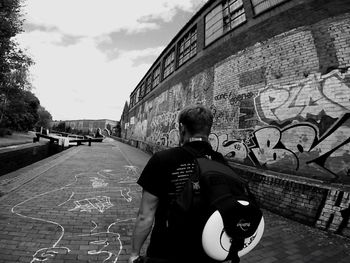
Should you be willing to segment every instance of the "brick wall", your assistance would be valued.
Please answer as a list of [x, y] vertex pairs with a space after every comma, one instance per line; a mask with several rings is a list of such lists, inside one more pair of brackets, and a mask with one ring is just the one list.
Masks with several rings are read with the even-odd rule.
[[321, 181], [272, 172], [267, 173], [257, 169], [249, 168], [238, 164], [230, 163], [237, 172], [248, 180], [251, 191], [256, 197], [261, 206], [276, 213], [305, 224], [345, 236], [350, 237], [350, 186], [345, 186], [325, 184]]

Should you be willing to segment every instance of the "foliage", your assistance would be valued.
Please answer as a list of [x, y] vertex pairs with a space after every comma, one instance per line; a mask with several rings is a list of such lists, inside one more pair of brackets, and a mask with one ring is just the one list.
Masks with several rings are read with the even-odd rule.
[[36, 123], [36, 127], [50, 128], [51, 120], [52, 122], [52, 118], [51, 114], [42, 106], [40, 104], [37, 111], [38, 115], [38, 122]]
[[36, 96], [32, 92], [28, 91], [24, 91], [20, 90], [19, 92], [13, 93], [8, 101], [7, 106], [3, 111], [3, 116], [1, 126], [13, 129], [19, 131], [26, 131], [32, 129], [39, 119], [38, 110], [40, 103]]
[[23, 20], [20, 13], [22, 0], [0, 0], [0, 128], [22, 131], [32, 129], [38, 121], [42, 121], [46, 118], [50, 118], [51, 115], [42, 116], [44, 113], [40, 107], [40, 103], [37, 97], [30, 91], [32, 88], [29, 79], [29, 67], [33, 64], [33, 60], [24, 53], [12, 38], [22, 31]]
[[14, 42], [12, 38], [22, 31], [22, 27], [23, 21], [20, 14], [20, 8], [21, 0], [0, 0], [0, 86], [9, 85], [7, 83], [9, 75], [11, 75], [16, 68], [18, 69], [18, 63], [12, 61], [20, 62], [23, 57], [23, 53], [17, 53], [19, 50], [16, 43]]
[[60, 121], [58, 124], [53, 126], [52, 129], [53, 130], [61, 132], [66, 132], [66, 126], [64, 121]]

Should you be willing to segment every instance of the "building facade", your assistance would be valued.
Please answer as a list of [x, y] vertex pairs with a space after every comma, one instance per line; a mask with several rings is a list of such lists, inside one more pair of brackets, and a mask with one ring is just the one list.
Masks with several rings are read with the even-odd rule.
[[270, 209], [311, 225], [350, 236], [350, 188], [350, 1], [344, 0], [209, 0], [178, 33], [160, 55], [130, 95], [127, 127], [123, 127], [129, 141], [153, 152], [161, 147], [173, 147], [178, 145], [178, 130], [177, 117], [180, 110], [188, 104], [202, 103], [211, 108], [214, 115], [214, 122], [210, 139], [213, 148], [224, 154], [231, 164], [241, 168], [242, 173], [249, 171], [254, 180], [253, 188], [260, 201]]
[[350, 3], [346, 0], [327, 1], [323, 0], [227, 0], [223, 1], [213, 0], [206, 3], [175, 37], [155, 62], [130, 96], [129, 119], [127, 130], [128, 138], [169, 147], [176, 146], [178, 142], [177, 114], [186, 104], [203, 103], [210, 107], [214, 114], [214, 124], [211, 136], [211, 141], [214, 148], [233, 161], [256, 167], [329, 180], [350, 181], [350, 70]]
[[[84, 133], [95, 133], [99, 127], [102, 131], [103, 131], [111, 133], [113, 132], [113, 128], [115, 128], [118, 123], [118, 121], [111, 120], [107, 119], [101, 119], [95, 120], [84, 119], [80, 120], [73, 120], [53, 121], [50, 126], [54, 128], [53, 129], [59, 125], [59, 124], [64, 122], [66, 130], [69, 126], [71, 131], [80, 131]], [[104, 130], [108, 130], [108, 132], [106, 131]]]

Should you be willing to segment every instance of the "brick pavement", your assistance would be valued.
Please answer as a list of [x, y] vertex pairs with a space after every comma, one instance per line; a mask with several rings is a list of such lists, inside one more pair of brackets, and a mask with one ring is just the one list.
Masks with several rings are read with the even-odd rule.
[[[148, 155], [133, 147], [109, 140], [102, 143], [72, 148], [60, 154], [0, 178], [0, 192], [4, 194], [0, 199], [0, 262], [126, 262], [130, 251], [130, 239], [141, 190], [135, 183], [139, 173], [149, 159]], [[266, 227], [262, 240], [252, 252], [242, 258], [241, 263], [264, 262], [284, 262], [288, 263], [311, 262], [350, 262], [350, 240], [329, 234], [297, 223], [264, 211]]]

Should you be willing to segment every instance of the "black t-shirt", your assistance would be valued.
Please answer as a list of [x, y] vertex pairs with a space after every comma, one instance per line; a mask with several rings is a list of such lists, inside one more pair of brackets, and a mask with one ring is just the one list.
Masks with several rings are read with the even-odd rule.
[[[173, 246], [176, 245], [177, 257], [182, 258], [181, 254], [184, 253], [182, 262], [199, 262], [193, 259], [200, 260], [200, 262], [215, 262], [206, 257], [203, 250], [198, 248], [188, 249], [183, 249], [181, 244], [172, 244], [173, 237], [169, 236], [166, 225], [168, 208], [169, 204], [174, 197], [182, 191], [184, 185], [190, 176], [195, 170], [195, 163], [193, 155], [192, 155], [181, 147], [178, 147], [155, 153], [151, 158], [145, 167], [137, 183], [145, 190], [159, 198], [159, 203], [155, 217], [155, 223], [152, 231], [150, 244], [147, 251], [148, 257], [163, 258], [173, 258], [174, 248]], [[223, 156], [219, 153], [213, 151], [209, 143], [201, 141], [186, 143], [185, 147], [189, 147], [201, 156], [210, 155], [212, 159], [225, 163]], [[189, 256], [189, 251], [191, 252]]]

